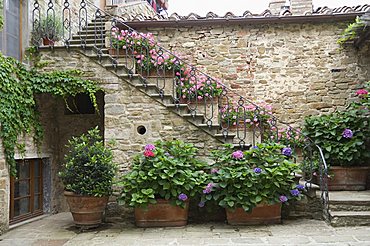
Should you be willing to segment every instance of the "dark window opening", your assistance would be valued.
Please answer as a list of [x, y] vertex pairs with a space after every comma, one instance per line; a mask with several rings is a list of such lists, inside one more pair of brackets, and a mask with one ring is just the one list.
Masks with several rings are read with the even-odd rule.
[[95, 114], [95, 109], [91, 100], [88, 94], [84, 93], [80, 93], [73, 97], [69, 97], [67, 100], [65, 107], [65, 113], [66, 115], [79, 114]]

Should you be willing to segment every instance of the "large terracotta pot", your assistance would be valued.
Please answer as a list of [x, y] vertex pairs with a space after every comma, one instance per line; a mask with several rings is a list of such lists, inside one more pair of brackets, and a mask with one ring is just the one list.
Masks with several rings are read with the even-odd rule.
[[333, 191], [340, 190], [345, 190], [354, 191], [365, 190], [366, 188], [368, 175], [370, 167], [348, 167], [330, 166], [330, 177], [328, 180], [328, 188]]
[[262, 204], [257, 205], [257, 207], [253, 208], [252, 213], [245, 212], [243, 208], [236, 208], [235, 210], [227, 209], [226, 210], [227, 222], [231, 225], [251, 225], [268, 224], [272, 224], [281, 223], [281, 203], [272, 205]]
[[150, 204], [145, 208], [135, 208], [135, 222], [138, 227], [164, 227], [181, 226], [185, 226], [187, 223], [188, 217], [189, 201], [186, 202], [185, 209], [178, 206], [171, 205], [169, 200], [157, 199], [157, 204]]
[[108, 197], [100, 197], [84, 196], [78, 195], [72, 192], [65, 191], [64, 194], [66, 198], [68, 203], [76, 226], [80, 227], [91, 228], [99, 226], [102, 222], [103, 214], [108, 201]]

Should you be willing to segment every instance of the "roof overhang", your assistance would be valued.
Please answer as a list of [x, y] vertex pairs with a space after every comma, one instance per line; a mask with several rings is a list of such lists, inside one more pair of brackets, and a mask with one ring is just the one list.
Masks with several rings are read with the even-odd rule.
[[360, 13], [355, 13], [336, 14], [332, 14], [322, 15], [324, 14], [316, 15], [294, 16], [280, 16], [258, 17], [250, 17], [222, 18], [207, 19], [185, 20], [156, 20], [134, 21], [130, 21], [124, 22], [129, 26], [135, 29], [140, 28], [151, 27], [149, 28], [158, 27], [172, 27], [195, 26], [203, 26], [226, 25], [247, 25], [270, 24], [293, 24], [316, 23], [337, 22], [341, 22], [352, 21], [358, 16], [365, 13]]

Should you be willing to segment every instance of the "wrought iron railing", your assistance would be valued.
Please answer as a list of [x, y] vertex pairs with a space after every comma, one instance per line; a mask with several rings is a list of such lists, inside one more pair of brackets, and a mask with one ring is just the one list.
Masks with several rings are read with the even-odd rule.
[[[265, 105], [261, 106], [236, 93], [220, 81], [215, 79], [188, 63], [177, 55], [157, 43], [151, 34], [137, 32], [118, 17], [112, 16], [89, 1], [81, 0], [77, 10], [72, 8], [71, 1], [65, 0], [62, 7], [61, 18], [63, 25], [63, 45], [67, 48], [71, 47], [73, 41], [80, 41], [75, 45], [83, 49], [92, 49], [100, 61], [107, 56], [115, 70], [124, 69], [128, 79], [139, 78], [144, 88], [153, 87], [161, 100], [170, 99], [172, 105], [179, 110], [186, 105], [192, 117], [202, 115], [204, 119], [202, 126], [207, 133], [217, 131], [225, 140], [229, 140], [233, 137], [233, 142], [240, 148], [249, 148], [258, 142], [273, 141], [279, 141], [288, 145], [297, 152], [301, 149], [302, 153], [300, 160], [306, 169], [305, 181], [308, 189], [312, 185], [315, 171], [319, 172], [321, 195], [325, 219], [329, 219], [328, 212], [329, 205], [328, 192], [328, 168], [322, 150], [313, 141], [298, 130], [283, 122], [273, 115], [270, 108]], [[32, 18], [33, 33], [38, 32], [40, 28], [41, 9], [39, 3], [35, 0]], [[50, 0], [45, 15], [56, 17], [55, 5]], [[71, 12], [78, 11], [78, 19], [72, 19]], [[33, 44], [39, 47], [40, 41], [33, 39]], [[72, 23], [78, 23], [78, 28], [73, 29]], [[79, 35], [73, 38], [71, 34], [77, 31]], [[286, 128], [283, 138], [280, 129]], [[53, 39], [52, 35], [46, 35], [47, 39]], [[46, 29], [54, 27], [51, 25]], [[50, 46], [54, 45], [53, 41]]]

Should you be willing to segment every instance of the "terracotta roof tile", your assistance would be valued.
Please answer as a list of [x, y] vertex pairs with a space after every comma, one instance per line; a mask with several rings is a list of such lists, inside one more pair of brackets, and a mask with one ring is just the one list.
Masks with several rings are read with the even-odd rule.
[[[249, 11], [245, 11], [242, 16], [238, 16], [231, 12], [227, 12], [225, 15], [221, 16], [218, 15], [213, 12], [208, 12], [205, 16], [201, 16], [195, 13], [191, 13], [186, 16], [182, 16], [177, 13], [173, 13], [168, 17], [163, 17], [158, 15], [154, 17], [152, 16], [138, 15], [134, 16], [127, 14], [120, 16], [125, 20], [139, 21], [150, 20], [168, 20], [172, 21], [185, 20], [194, 20], [217, 19], [229, 19], [252, 18], [264, 18], [275, 17], [278, 15], [273, 15], [269, 9], [265, 9], [261, 14], [254, 14]], [[313, 11], [312, 13], [310, 12], [305, 13], [305, 15], [336, 15], [354, 13], [364, 13], [370, 10], [370, 4], [364, 4], [351, 7], [345, 6], [334, 8], [324, 7], [320, 7]], [[286, 10], [282, 10], [279, 16], [291, 16], [292, 12], [288, 9], [284, 9]]]

